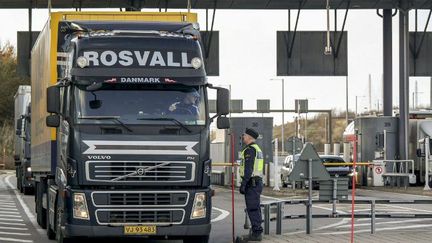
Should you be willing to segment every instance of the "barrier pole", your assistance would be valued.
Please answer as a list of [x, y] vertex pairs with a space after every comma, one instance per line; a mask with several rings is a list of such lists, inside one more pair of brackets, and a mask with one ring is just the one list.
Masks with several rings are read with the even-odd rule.
[[351, 201], [352, 199], [351, 218], [351, 243], [354, 243], [354, 221], [355, 199], [355, 190], [357, 173], [356, 169], [357, 155], [357, 133], [356, 133], [354, 141], [353, 154], [353, 171], [355, 176], [352, 177], [352, 196]]
[[235, 140], [234, 141], [234, 136], [231, 132], [231, 151], [232, 161], [231, 176], [232, 176], [231, 180], [232, 202], [232, 242], [234, 243], [235, 241], [235, 216], [234, 193], [235, 188], [234, 183], [234, 166], [235, 156], [234, 148], [235, 148], [234, 144]]
[[282, 224], [283, 212], [282, 207], [283, 209], [283, 202], [278, 202], [277, 205], [277, 211], [276, 228], [276, 233], [277, 235], [281, 235], [282, 229]]
[[265, 235], [269, 235], [270, 229], [270, 204], [265, 204], [264, 207], [264, 233]]

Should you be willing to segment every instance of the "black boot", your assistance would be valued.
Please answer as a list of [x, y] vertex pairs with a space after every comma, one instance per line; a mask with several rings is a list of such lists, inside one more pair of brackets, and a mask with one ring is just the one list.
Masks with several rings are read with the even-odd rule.
[[260, 233], [252, 233], [249, 235], [249, 239], [247, 240], [252, 241], [262, 241], [262, 234]]
[[244, 236], [240, 236], [236, 238], [236, 243], [247, 243], [249, 239], [249, 235], [242, 235]]

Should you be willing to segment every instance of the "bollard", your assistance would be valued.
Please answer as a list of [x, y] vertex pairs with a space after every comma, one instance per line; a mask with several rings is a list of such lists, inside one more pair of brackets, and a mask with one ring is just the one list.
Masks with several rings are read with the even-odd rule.
[[375, 232], [375, 200], [372, 200], [371, 203], [371, 234], [374, 234]]
[[349, 143], [344, 143], [343, 146], [343, 157], [344, 161], [351, 161], [351, 144]]
[[265, 204], [264, 207], [264, 233], [265, 235], [269, 235], [270, 227], [270, 204]]
[[337, 216], [336, 206], [337, 196], [337, 179], [333, 179], [333, 185], [332, 202], [332, 216], [335, 217]]
[[331, 144], [324, 144], [324, 155], [330, 155], [331, 153]]
[[341, 145], [340, 143], [336, 143], [334, 144], [333, 145], [333, 153], [335, 156], [339, 156], [340, 154], [340, 149]]
[[277, 235], [281, 235], [282, 229], [283, 209], [283, 202], [278, 202], [277, 205], [276, 228], [276, 233]]

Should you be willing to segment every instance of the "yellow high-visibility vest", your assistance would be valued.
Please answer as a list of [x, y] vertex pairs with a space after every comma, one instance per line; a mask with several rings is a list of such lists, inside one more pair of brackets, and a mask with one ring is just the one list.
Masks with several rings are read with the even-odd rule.
[[247, 146], [242, 150], [241, 155], [241, 163], [239, 168], [240, 176], [244, 176], [245, 157], [244, 157], [246, 149], [247, 149], [250, 147], [254, 148], [256, 152], [256, 155], [254, 161], [254, 168], [252, 176], [256, 176], [263, 177], [263, 174], [264, 162], [262, 150], [260, 148], [257, 144], [252, 144]]

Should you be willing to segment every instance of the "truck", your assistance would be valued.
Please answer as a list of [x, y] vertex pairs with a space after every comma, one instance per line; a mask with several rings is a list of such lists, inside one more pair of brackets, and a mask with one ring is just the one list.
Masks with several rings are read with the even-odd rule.
[[28, 195], [32, 193], [34, 188], [34, 182], [32, 176], [31, 168], [30, 149], [30, 103], [31, 89], [30, 85], [20, 85], [14, 97], [14, 120], [16, 131], [15, 129], [14, 144], [14, 159], [16, 171], [17, 185], [17, 189], [22, 193]]
[[[210, 186], [211, 160], [209, 155], [210, 125], [216, 118], [218, 129], [229, 129], [229, 90], [208, 84], [197, 17], [196, 13], [102, 12], [53, 12], [34, 45], [31, 64], [32, 99], [31, 148], [32, 168], [36, 191], [35, 196], [37, 220], [41, 227], [47, 229], [48, 238], [55, 239], [60, 243], [73, 242], [75, 237], [127, 237], [136, 237], [162, 239], [181, 239], [185, 242], [208, 242], [211, 228], [211, 199], [213, 192]], [[214, 89], [216, 112], [210, 117], [208, 95]]]

